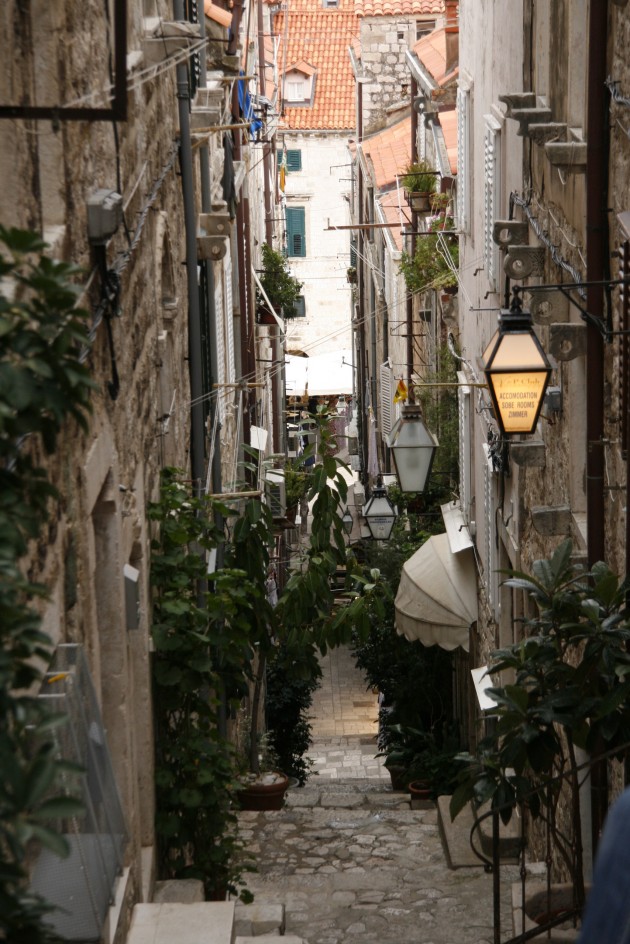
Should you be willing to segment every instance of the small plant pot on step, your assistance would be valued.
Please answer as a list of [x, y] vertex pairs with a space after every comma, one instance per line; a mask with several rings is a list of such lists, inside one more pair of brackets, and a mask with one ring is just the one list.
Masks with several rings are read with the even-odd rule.
[[244, 785], [237, 792], [239, 803], [242, 810], [247, 811], [270, 811], [283, 809], [284, 797], [289, 785], [289, 777], [279, 772], [273, 772], [260, 779]]
[[431, 796], [431, 791], [429, 783], [423, 780], [416, 780], [409, 783], [408, 787], [410, 795], [410, 804], [412, 809], [430, 809], [434, 806]]

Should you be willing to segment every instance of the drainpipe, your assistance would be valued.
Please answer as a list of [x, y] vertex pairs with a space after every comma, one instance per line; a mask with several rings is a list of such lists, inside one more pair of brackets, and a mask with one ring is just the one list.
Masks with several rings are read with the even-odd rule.
[[[190, 95], [187, 64], [183, 62], [176, 66], [176, 76], [180, 137], [180, 164], [182, 184], [185, 236], [185, 259], [187, 276], [190, 390], [192, 403], [191, 410], [191, 471], [197, 494], [202, 494], [205, 482], [205, 429], [202, 397], [203, 389], [202, 374], [200, 302], [197, 269], [197, 224], [193, 185], [193, 162], [190, 127]], [[174, 20], [185, 20], [183, 0], [173, 0]]]
[[[588, 33], [587, 135], [586, 217], [587, 281], [602, 281], [608, 277], [608, 144], [606, 72], [608, 2], [602, 1], [589, 4]], [[587, 368], [586, 373], [587, 435], [586, 477], [588, 562], [590, 566], [605, 558], [604, 513], [604, 342], [602, 334], [595, 325], [587, 323]], [[593, 846], [596, 850], [607, 807], [608, 788], [606, 762], [594, 764], [591, 773], [592, 826]], [[604, 294], [601, 286], [591, 285], [587, 290], [587, 310], [596, 318], [604, 322]]]
[[[406, 322], [407, 336], [406, 341], [408, 398], [410, 403], [415, 402], [415, 396], [412, 387], [412, 378], [414, 358], [413, 341], [413, 294], [406, 292]], [[418, 113], [414, 107], [414, 102], [418, 95], [418, 84], [416, 78], [411, 74], [410, 94], [411, 98], [411, 138], [410, 147], [412, 163], [416, 163], [418, 159], [417, 139], [418, 135]], [[410, 254], [413, 258], [415, 254], [418, 224], [417, 212], [412, 209], [412, 219], [411, 226], [412, 234], [410, 238]]]
[[[210, 372], [213, 383], [218, 381], [218, 366], [217, 345], [213, 342], [217, 335], [217, 317], [215, 301], [215, 291], [214, 270], [212, 261], [207, 260], [202, 263], [204, 269], [209, 321], [210, 351]], [[203, 213], [211, 213], [212, 209], [211, 198], [209, 152], [208, 145], [205, 143], [199, 147], [199, 158], [201, 185], [201, 207]], [[213, 493], [220, 493], [222, 488], [221, 449], [220, 424], [217, 428], [214, 451], [211, 461], [211, 489]], [[200, 55], [200, 85], [205, 88], [207, 84], [207, 66], [205, 50]], [[210, 397], [210, 418], [213, 429], [218, 407], [218, 397]], [[202, 11], [200, 18], [200, 36], [204, 39], [205, 31], [205, 16]], [[218, 528], [222, 529], [223, 517], [217, 513], [214, 518]], [[217, 550], [219, 567], [222, 554], [222, 547]]]
[[[277, 327], [272, 327], [270, 331], [272, 348], [271, 359], [272, 402], [273, 444], [274, 452], [283, 452], [282, 424], [283, 404], [281, 397], [279, 365], [280, 357], [280, 342], [279, 331]], [[272, 198], [270, 182], [271, 174], [271, 151], [269, 143], [265, 142], [263, 146], [263, 173], [264, 177], [263, 186], [265, 233], [265, 241], [271, 248], [273, 245], [273, 217]], [[257, 13], [259, 53], [259, 84], [260, 94], [264, 96], [265, 88], [265, 63], [263, 2], [257, 2]]]

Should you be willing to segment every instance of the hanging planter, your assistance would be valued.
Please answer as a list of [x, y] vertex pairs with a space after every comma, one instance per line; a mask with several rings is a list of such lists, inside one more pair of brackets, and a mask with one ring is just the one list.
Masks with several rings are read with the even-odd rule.
[[431, 208], [431, 199], [436, 189], [436, 174], [425, 160], [407, 165], [402, 181], [407, 201], [414, 212], [428, 212]]

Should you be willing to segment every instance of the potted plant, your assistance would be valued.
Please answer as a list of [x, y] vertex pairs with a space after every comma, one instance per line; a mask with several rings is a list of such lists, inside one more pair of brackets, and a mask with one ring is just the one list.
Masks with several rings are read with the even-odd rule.
[[[525, 624], [524, 639], [492, 654], [489, 670], [494, 675], [505, 672], [510, 680], [486, 691], [496, 704], [494, 729], [481, 741], [476, 756], [462, 756], [468, 762], [450, 804], [453, 819], [470, 799], [479, 804], [489, 801], [492, 810], [507, 824], [516, 808], [521, 806], [532, 818], [548, 825], [551, 847], [558, 857], [554, 878], [569, 878], [575, 912], [580, 914], [585, 896], [580, 785], [586, 773], [579, 765], [576, 750], [581, 749], [592, 757], [605, 754], [621, 760], [630, 737], [630, 623], [626, 601], [627, 587], [601, 562], [586, 574], [573, 566], [571, 542], [565, 540], [548, 560], [534, 561], [531, 574], [511, 572], [505, 585], [524, 591], [534, 603], [537, 614]], [[567, 822], [560, 819], [564, 809]]]
[[348, 283], [353, 284], [357, 284], [357, 270], [355, 266], [350, 266], [347, 270], [347, 279]]
[[457, 268], [459, 264], [459, 248], [458, 237], [450, 233], [440, 236], [440, 230], [450, 230], [454, 227], [452, 218], [441, 215], [431, 221], [429, 232], [417, 236], [413, 256], [404, 250], [401, 257], [400, 270], [404, 277], [409, 292], [418, 292], [433, 288], [446, 289], [457, 286]]
[[[301, 293], [302, 283], [291, 275], [286, 257], [273, 249], [266, 242], [262, 247], [262, 268], [260, 276], [260, 282], [269, 301], [276, 312], [282, 313], [285, 318], [291, 317], [298, 299]], [[260, 297], [257, 305], [259, 323], [271, 323], [263, 319], [274, 317], [269, 313], [265, 297]]]
[[280, 766], [278, 756], [273, 746], [271, 732], [267, 731], [258, 736], [258, 770], [250, 770], [248, 752], [251, 734], [251, 719], [246, 719], [245, 728], [246, 752], [243, 759], [243, 768], [239, 778], [237, 793], [239, 804], [242, 810], [253, 811], [268, 811], [281, 809], [284, 803], [284, 797], [289, 785], [289, 777], [277, 768]]
[[410, 163], [406, 169], [402, 181], [408, 203], [415, 212], [424, 212], [430, 209], [431, 194], [436, 191], [436, 173], [425, 160]]

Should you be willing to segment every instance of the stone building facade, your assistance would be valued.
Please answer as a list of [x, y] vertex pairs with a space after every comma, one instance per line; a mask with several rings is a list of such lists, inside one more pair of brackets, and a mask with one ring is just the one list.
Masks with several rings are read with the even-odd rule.
[[[269, 362], [271, 349], [264, 331], [256, 331], [254, 269], [259, 264], [257, 244], [245, 236], [261, 229], [263, 180], [247, 117], [238, 104], [238, 73], [253, 75], [257, 45], [253, 42], [244, 60], [239, 37], [249, 28], [245, 16], [208, 2], [204, 24], [198, 23], [201, 5], [189, 5], [185, 23], [183, 4], [154, 0], [74, 5], [60, 2], [23, 4], [9, 0], [0, 13], [0, 43], [7, 52], [0, 69], [1, 190], [0, 217], [4, 226], [35, 230], [46, 238], [51, 256], [80, 266], [80, 305], [92, 314], [92, 346], [86, 357], [95, 385], [88, 433], [69, 423], [56, 452], [45, 464], [59, 495], [53, 522], [24, 567], [47, 588], [48, 597], [41, 605], [42, 625], [55, 647], [74, 646], [83, 653], [96, 694], [129, 839], [124, 856], [124, 871], [114, 891], [117, 905], [103, 918], [103, 934], [118, 942], [125, 940], [133, 904], [152, 900], [155, 860], [151, 647], [150, 530], [146, 505], [158, 497], [161, 470], [168, 465], [185, 469], [201, 491], [223, 491], [234, 484], [234, 469], [249, 435], [249, 418], [272, 429], [274, 403], [255, 397], [253, 389], [240, 398], [236, 383], [256, 381], [256, 355]], [[98, 221], [108, 200], [115, 203], [113, 228], [103, 233], [87, 209], [93, 203]], [[126, 114], [107, 115], [117, 81], [122, 83]], [[222, 443], [218, 464], [210, 450]], [[269, 372], [259, 378], [272, 392]], [[126, 38], [119, 31], [121, 17], [126, 26]]]

